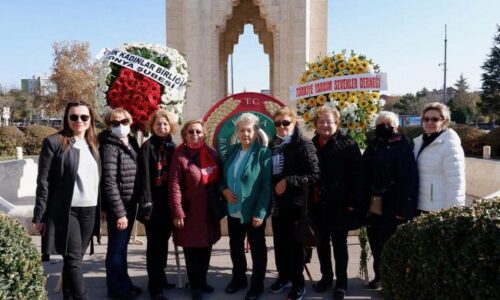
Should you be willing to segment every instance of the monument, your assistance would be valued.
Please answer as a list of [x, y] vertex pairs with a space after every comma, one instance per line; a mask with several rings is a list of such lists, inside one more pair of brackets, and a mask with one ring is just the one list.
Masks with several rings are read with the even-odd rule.
[[187, 91], [187, 104], [184, 109], [184, 119], [201, 118], [218, 100], [227, 97], [227, 61], [244, 29], [244, 25], [251, 24], [269, 58], [270, 95], [288, 104], [289, 100], [289, 86], [297, 83], [297, 80], [305, 69], [305, 62], [314, 60], [318, 55], [327, 53], [327, 0], [166, 0], [167, 46], [175, 48], [186, 55], [190, 82]]

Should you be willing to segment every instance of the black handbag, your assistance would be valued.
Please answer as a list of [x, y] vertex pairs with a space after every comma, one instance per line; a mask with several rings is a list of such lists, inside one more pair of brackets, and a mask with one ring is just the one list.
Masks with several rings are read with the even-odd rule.
[[320, 243], [320, 237], [319, 232], [313, 221], [308, 215], [308, 209], [307, 207], [309, 199], [309, 186], [306, 178], [303, 183], [303, 193], [304, 199], [303, 204], [301, 208], [300, 218], [295, 222], [295, 233], [296, 239], [299, 243], [305, 247], [318, 247]]

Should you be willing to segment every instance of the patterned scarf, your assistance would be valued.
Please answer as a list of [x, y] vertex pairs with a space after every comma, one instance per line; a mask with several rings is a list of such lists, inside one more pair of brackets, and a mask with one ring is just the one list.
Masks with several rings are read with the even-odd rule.
[[199, 152], [200, 167], [202, 176], [201, 177], [201, 181], [203, 185], [207, 185], [207, 184], [216, 182], [219, 180], [220, 172], [219, 167], [216, 161], [211, 157], [208, 146], [204, 143], [197, 143], [195, 144], [186, 144], [187, 147], [194, 150], [198, 150]]

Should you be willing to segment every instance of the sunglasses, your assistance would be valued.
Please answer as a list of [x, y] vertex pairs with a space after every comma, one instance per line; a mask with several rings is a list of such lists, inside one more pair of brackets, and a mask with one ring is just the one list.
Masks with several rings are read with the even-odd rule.
[[423, 120], [424, 122], [428, 122], [437, 123], [437, 122], [442, 120], [442, 118], [434, 117], [424, 117]]
[[115, 120], [114, 120], [110, 122], [112, 127], [119, 127], [120, 125], [120, 124], [125, 126], [129, 124], [129, 120], [126, 118], [119, 121]]
[[189, 131], [188, 129], [188, 133], [192, 135], [195, 133], [199, 135], [203, 133], [201, 130], [196, 130], [190, 129]]
[[281, 127], [283, 125], [284, 127], [288, 127], [292, 122], [288, 120], [285, 120], [281, 121], [275, 121], [274, 123], [275, 127]]
[[88, 115], [82, 115], [72, 114], [69, 116], [69, 120], [73, 121], [71, 122], [77, 122], [80, 118], [82, 122], [87, 122], [90, 118], [90, 116]]

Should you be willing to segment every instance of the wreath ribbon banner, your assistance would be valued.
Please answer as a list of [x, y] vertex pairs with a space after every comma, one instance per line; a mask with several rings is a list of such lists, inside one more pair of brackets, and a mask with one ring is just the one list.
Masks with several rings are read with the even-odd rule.
[[360, 91], [379, 90], [387, 90], [387, 73], [366, 73], [364, 74], [360, 74], [340, 76], [336, 77], [324, 78], [302, 84], [290, 86], [289, 88], [290, 100], [295, 101], [302, 98], [305, 98], [333, 92]]
[[155, 62], [122, 50], [114, 49], [105, 54], [103, 59], [114, 63], [132, 70], [148, 77], [162, 85], [167, 89], [177, 89], [179, 90], [185, 88], [184, 85], [188, 78], [170, 69], [168, 69], [155, 63]]

